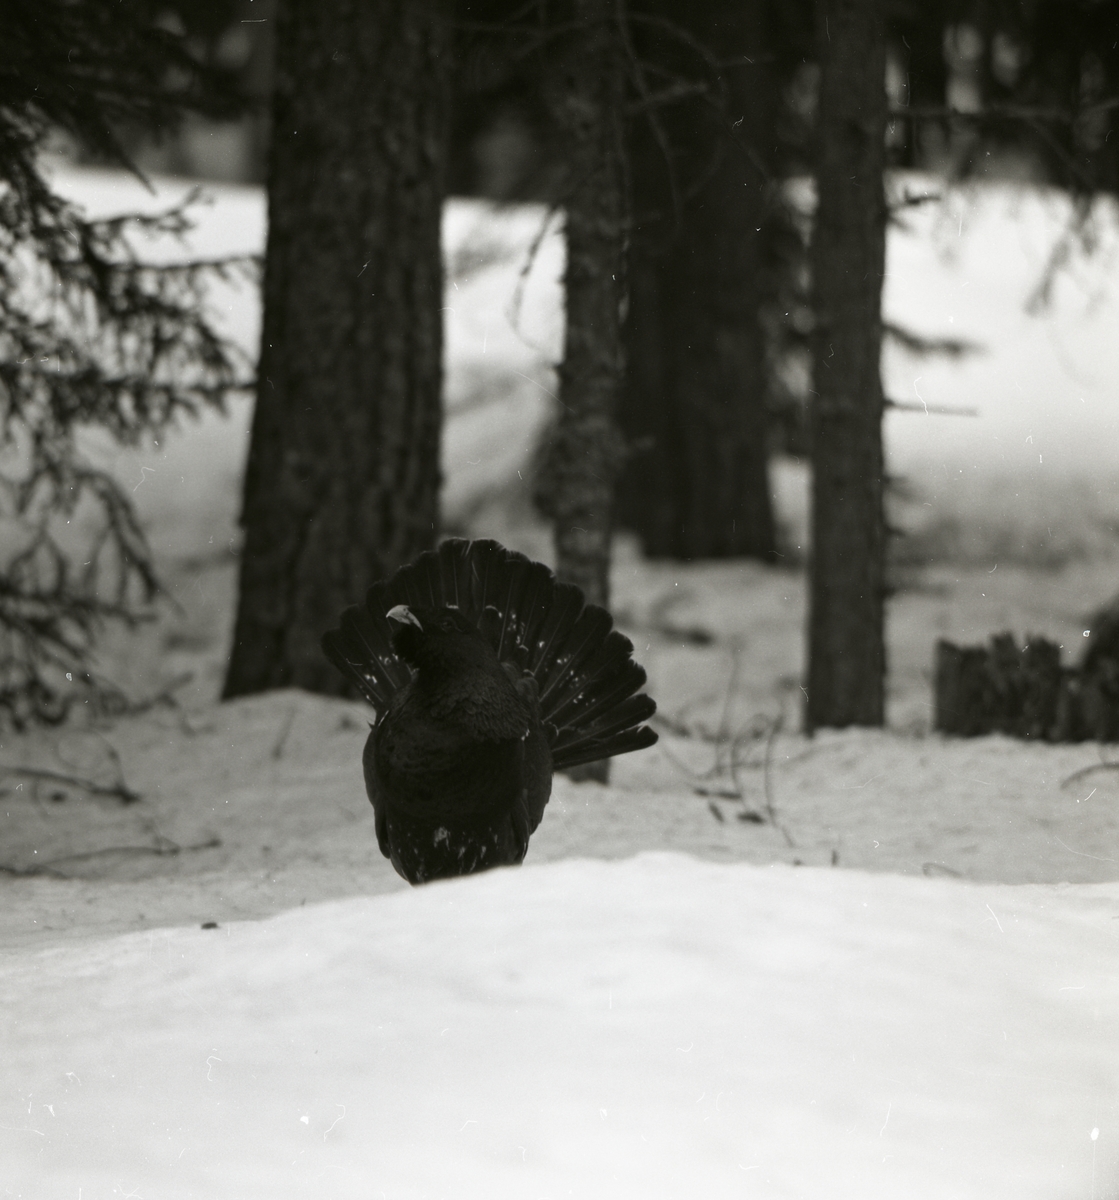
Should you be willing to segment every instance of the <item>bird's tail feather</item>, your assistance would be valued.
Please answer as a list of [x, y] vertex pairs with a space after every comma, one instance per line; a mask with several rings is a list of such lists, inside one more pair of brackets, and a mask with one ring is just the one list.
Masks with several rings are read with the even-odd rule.
[[539, 689], [542, 718], [548, 728], [554, 767], [561, 769], [646, 747], [658, 740], [655, 732], [641, 724], [656, 711], [652, 698], [638, 693], [647, 678], [643, 669], [632, 660], [632, 643], [615, 629], [607, 610], [586, 602], [577, 586], [557, 582], [550, 569], [492, 541], [448, 540], [369, 589], [364, 606], [344, 612], [340, 629], [328, 632], [322, 641], [327, 656], [380, 712], [409, 677], [409, 668], [397, 659], [391, 648], [391, 627], [384, 614], [395, 604], [434, 608], [455, 607], [477, 626], [504, 661], [511, 661], [535, 676]]
[[410, 668], [397, 658], [391, 647], [391, 628], [383, 610], [378, 611], [375, 607], [351, 607], [341, 615], [341, 629], [328, 631], [323, 638], [323, 649], [329, 659], [357, 688], [379, 713], [384, 711], [393, 695], [406, 683], [411, 673]]

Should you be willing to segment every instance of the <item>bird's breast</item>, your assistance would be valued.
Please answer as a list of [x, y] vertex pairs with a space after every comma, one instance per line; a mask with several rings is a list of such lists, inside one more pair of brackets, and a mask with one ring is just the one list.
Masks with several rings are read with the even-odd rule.
[[524, 742], [521, 738], [494, 740], [480, 739], [458, 725], [429, 718], [396, 720], [391, 712], [374, 733], [374, 764], [380, 792], [386, 797], [390, 808], [428, 816], [433, 819], [457, 819], [472, 814], [488, 812], [512, 803], [524, 787]]

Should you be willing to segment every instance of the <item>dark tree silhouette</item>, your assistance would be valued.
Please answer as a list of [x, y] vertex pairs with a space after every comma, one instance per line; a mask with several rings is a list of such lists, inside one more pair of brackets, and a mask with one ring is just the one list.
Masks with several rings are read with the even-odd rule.
[[[1033, 6], [1019, 3], [1002, 28], [985, 29], [986, 97], [993, 106], [1020, 101], [1038, 108], [1056, 109], [1055, 117], [1034, 116], [1018, 127], [1045, 165], [1051, 179], [1078, 192], [1119, 192], [1119, 4], [1114, 0], [1046, 0]], [[1015, 73], [1006, 72], [1006, 54], [1000, 60], [998, 35], [1001, 31], [1019, 52], [1012, 61], [1021, 65]]]
[[[920, 149], [927, 129], [938, 126], [943, 138], [955, 138], [963, 146], [956, 165], [966, 175], [985, 161], [987, 150], [1015, 150], [1031, 158], [1051, 182], [1079, 193], [1119, 190], [1119, 146], [1112, 136], [1119, 118], [1119, 1], [1107, 0], [888, 0], [888, 23], [892, 44], [906, 70], [908, 106], [896, 115], [909, 117], [908, 163], [920, 162]], [[945, 48], [947, 36], [966, 25], [973, 43], [977, 109], [962, 114], [948, 110], [946, 90], [949, 74]]]
[[886, 209], [883, 186], [886, 114], [883, 0], [819, 0], [817, 40], [821, 72], [817, 134], [817, 204], [811, 248], [814, 304], [812, 430], [813, 499], [806, 727], [883, 724], [884, 717], [884, 574], [883, 455], [881, 425], [884, 405], [880, 372], [881, 320], [880, 307], [885, 251]]
[[342, 608], [362, 597], [369, 586], [432, 545], [437, 532], [442, 358], [440, 227], [447, 139], [450, 24], [446, 0], [322, 0], [314, 5], [282, 0], [278, 15], [262, 345], [242, 515], [245, 537], [233, 649], [224, 691], [227, 697], [285, 685], [336, 693], [341, 682], [320, 651], [320, 637]]
[[787, 252], [791, 231], [779, 186], [791, 158], [792, 120], [782, 92], [811, 49], [811, 5], [772, 2], [688, 4], [675, 0], [645, 0], [631, 11], [635, 75], [641, 86], [629, 127], [633, 177], [634, 230], [630, 253], [632, 285], [626, 327], [628, 369], [620, 419], [631, 450], [619, 486], [619, 519], [640, 535], [646, 553], [676, 557], [742, 555], [770, 559], [777, 550], [768, 474], [773, 396], [771, 367], [778, 328], [791, 306], [777, 300], [790, 281]]

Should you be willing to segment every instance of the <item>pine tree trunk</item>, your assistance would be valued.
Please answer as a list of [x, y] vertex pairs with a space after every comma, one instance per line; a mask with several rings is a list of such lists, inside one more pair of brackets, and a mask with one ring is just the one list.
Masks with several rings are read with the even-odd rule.
[[658, 114], [674, 152], [678, 189], [686, 195], [677, 229], [663, 153], [643, 116], [635, 122], [634, 209], [645, 216], [631, 247], [632, 287], [626, 327], [628, 370], [621, 411], [623, 429], [635, 450], [619, 486], [619, 518], [640, 535], [647, 554], [680, 558], [742, 556], [772, 559], [777, 546], [768, 477], [766, 348], [760, 315], [765, 293], [761, 250], [768, 213], [769, 183], [762, 162], [773, 141], [777, 87], [762, 46], [762, 5], [719, 3], [688, 9], [669, 5], [670, 15], [720, 57], [725, 112], [704, 98]]
[[242, 512], [245, 537], [233, 650], [224, 693], [228, 697], [287, 685], [338, 693], [342, 681], [322, 656], [318, 640], [346, 605], [360, 601], [369, 585], [434, 543], [437, 522], [442, 344], [440, 228], [448, 118], [449, 22], [446, 0], [281, 0], [278, 22], [261, 357]]
[[623, 363], [620, 310], [624, 294], [624, 246], [626, 211], [625, 164], [621, 125], [622, 76], [612, 20], [616, 9], [613, 0], [574, 0], [574, 17], [580, 26], [554, 74], [552, 104], [566, 147], [565, 204], [566, 264], [564, 282], [566, 324], [563, 361], [560, 367], [560, 411], [544, 468], [546, 507], [553, 521], [558, 577], [581, 587], [589, 600], [604, 605], [608, 602], [614, 480], [621, 460], [621, 442], [614, 419]]
[[818, 128], [817, 207], [811, 250], [816, 328], [813, 339], [814, 393], [811, 413], [813, 480], [807, 726], [882, 725], [884, 718], [884, 550], [882, 414], [883, 397], [880, 373], [881, 314], [880, 305], [885, 249], [884, 138], [886, 117], [884, 28], [880, 0], [818, 0], [817, 33], [821, 70]]
[[[564, 357], [559, 369], [560, 411], [546, 451], [537, 491], [541, 506], [552, 519], [558, 578], [579, 586], [590, 602], [608, 605], [615, 479], [621, 462], [622, 441], [616, 425], [616, 408], [623, 368], [621, 309], [625, 292], [626, 175], [622, 123], [623, 82], [613, 19], [617, 11], [614, 0], [574, 0], [571, 16], [576, 27], [549, 79], [550, 103], [565, 153], [564, 195], [566, 253]], [[608, 759], [569, 769], [571, 779], [608, 782]]]

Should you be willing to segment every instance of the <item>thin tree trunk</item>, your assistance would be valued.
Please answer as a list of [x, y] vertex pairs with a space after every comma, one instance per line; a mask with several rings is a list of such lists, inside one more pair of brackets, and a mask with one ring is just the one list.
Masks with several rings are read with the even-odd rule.
[[[623, 82], [615, 28], [616, 0], [574, 0], [571, 13], [576, 29], [550, 79], [550, 101], [565, 153], [564, 199], [566, 248], [564, 357], [560, 367], [560, 413], [546, 450], [537, 492], [542, 509], [552, 518], [558, 578], [581, 587], [589, 602], [608, 605], [615, 483], [622, 456], [622, 441], [614, 419], [623, 369], [621, 308], [625, 294], [626, 169], [621, 117]], [[608, 759], [570, 769], [572, 779], [608, 781]]]
[[624, 247], [626, 212], [625, 162], [621, 123], [622, 75], [613, 23], [615, 0], [574, 0], [574, 18], [580, 25], [555, 74], [553, 105], [564, 139], [566, 152], [565, 225], [567, 259], [564, 278], [566, 326], [563, 360], [560, 369], [560, 412], [544, 468], [546, 506], [553, 520], [558, 577], [581, 587], [591, 602], [608, 603], [614, 481], [621, 459], [621, 441], [614, 419], [623, 365], [620, 310], [624, 295]]
[[807, 726], [882, 725], [884, 718], [884, 550], [882, 414], [883, 397], [880, 373], [881, 311], [886, 215], [883, 186], [886, 103], [884, 82], [885, 48], [882, 0], [818, 0], [817, 32], [821, 70], [818, 129], [817, 206], [811, 251], [815, 313], [812, 436], [813, 483]]
[[320, 653], [319, 639], [344, 606], [360, 600], [370, 584], [434, 543], [437, 521], [442, 346], [440, 228], [448, 118], [449, 28], [447, 0], [281, 0], [278, 22], [261, 358], [242, 513], [245, 536], [234, 644], [224, 695], [232, 696], [286, 685], [337, 693], [342, 682]]

